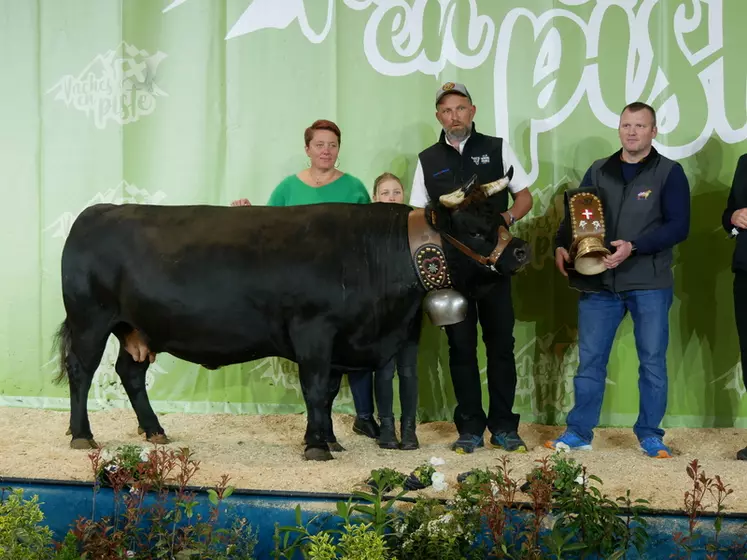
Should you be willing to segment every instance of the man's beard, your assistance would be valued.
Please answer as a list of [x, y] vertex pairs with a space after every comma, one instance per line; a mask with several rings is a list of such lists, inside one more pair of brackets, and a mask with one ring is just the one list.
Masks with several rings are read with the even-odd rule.
[[446, 136], [448, 140], [453, 141], [461, 142], [465, 140], [469, 135], [469, 130], [465, 125], [460, 127], [456, 127], [446, 132]]

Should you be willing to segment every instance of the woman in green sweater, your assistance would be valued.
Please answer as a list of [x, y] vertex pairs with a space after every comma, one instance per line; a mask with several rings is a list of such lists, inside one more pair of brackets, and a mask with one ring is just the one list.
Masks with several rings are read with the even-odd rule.
[[[366, 204], [370, 202], [369, 194], [361, 181], [350, 174], [341, 172], [336, 167], [340, 147], [341, 133], [336, 124], [327, 120], [317, 120], [304, 132], [305, 150], [310, 162], [309, 167], [282, 180], [273, 191], [268, 201], [267, 206], [290, 206], [334, 202]], [[249, 205], [247, 198], [232, 202], [232, 205]]]
[[[340, 171], [336, 168], [341, 140], [340, 128], [333, 122], [326, 120], [317, 120], [304, 132], [305, 150], [310, 162], [309, 167], [282, 180], [273, 191], [268, 201], [267, 206], [289, 206], [337, 202], [366, 204], [371, 202], [368, 192], [362, 182], [354, 176]], [[354, 432], [374, 439], [379, 437], [380, 429], [374, 418], [373, 371], [362, 373], [349, 373], [348, 379], [356, 411], [356, 417], [353, 427]], [[232, 202], [232, 206], [251, 205], [246, 198]]]

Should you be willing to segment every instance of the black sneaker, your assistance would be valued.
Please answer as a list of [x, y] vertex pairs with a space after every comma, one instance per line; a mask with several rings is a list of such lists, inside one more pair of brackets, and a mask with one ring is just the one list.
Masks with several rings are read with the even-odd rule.
[[484, 440], [482, 435], [465, 434], [460, 434], [459, 438], [451, 445], [451, 449], [458, 454], [473, 453], [478, 448], [484, 447]]
[[527, 452], [527, 446], [515, 430], [510, 432], [497, 432], [492, 434], [490, 440], [491, 445], [495, 447], [501, 448], [509, 452]]
[[363, 418], [357, 416], [353, 425], [353, 432], [357, 434], [365, 436], [374, 439], [378, 438], [380, 434], [380, 428], [373, 418]]

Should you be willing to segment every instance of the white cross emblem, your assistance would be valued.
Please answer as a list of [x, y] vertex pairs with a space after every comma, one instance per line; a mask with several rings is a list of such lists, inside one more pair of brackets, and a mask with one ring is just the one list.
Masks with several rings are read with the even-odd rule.
[[482, 155], [480, 161], [484, 164], [490, 163], [490, 159], [488, 155], [487, 154], [483, 154], [485, 155]]
[[592, 218], [593, 217], [593, 213], [588, 209], [587, 209], [583, 211], [582, 214], [587, 220]]

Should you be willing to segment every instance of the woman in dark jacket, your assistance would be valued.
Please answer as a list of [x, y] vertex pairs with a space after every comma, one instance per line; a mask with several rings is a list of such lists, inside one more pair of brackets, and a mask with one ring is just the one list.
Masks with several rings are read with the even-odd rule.
[[[722, 217], [723, 228], [733, 237], [737, 237], [732, 262], [732, 270], [734, 274], [733, 294], [736, 323], [740, 347], [743, 381], [747, 388], [747, 153], [739, 158], [726, 208]], [[747, 460], [747, 447], [737, 452], [737, 460]]]

